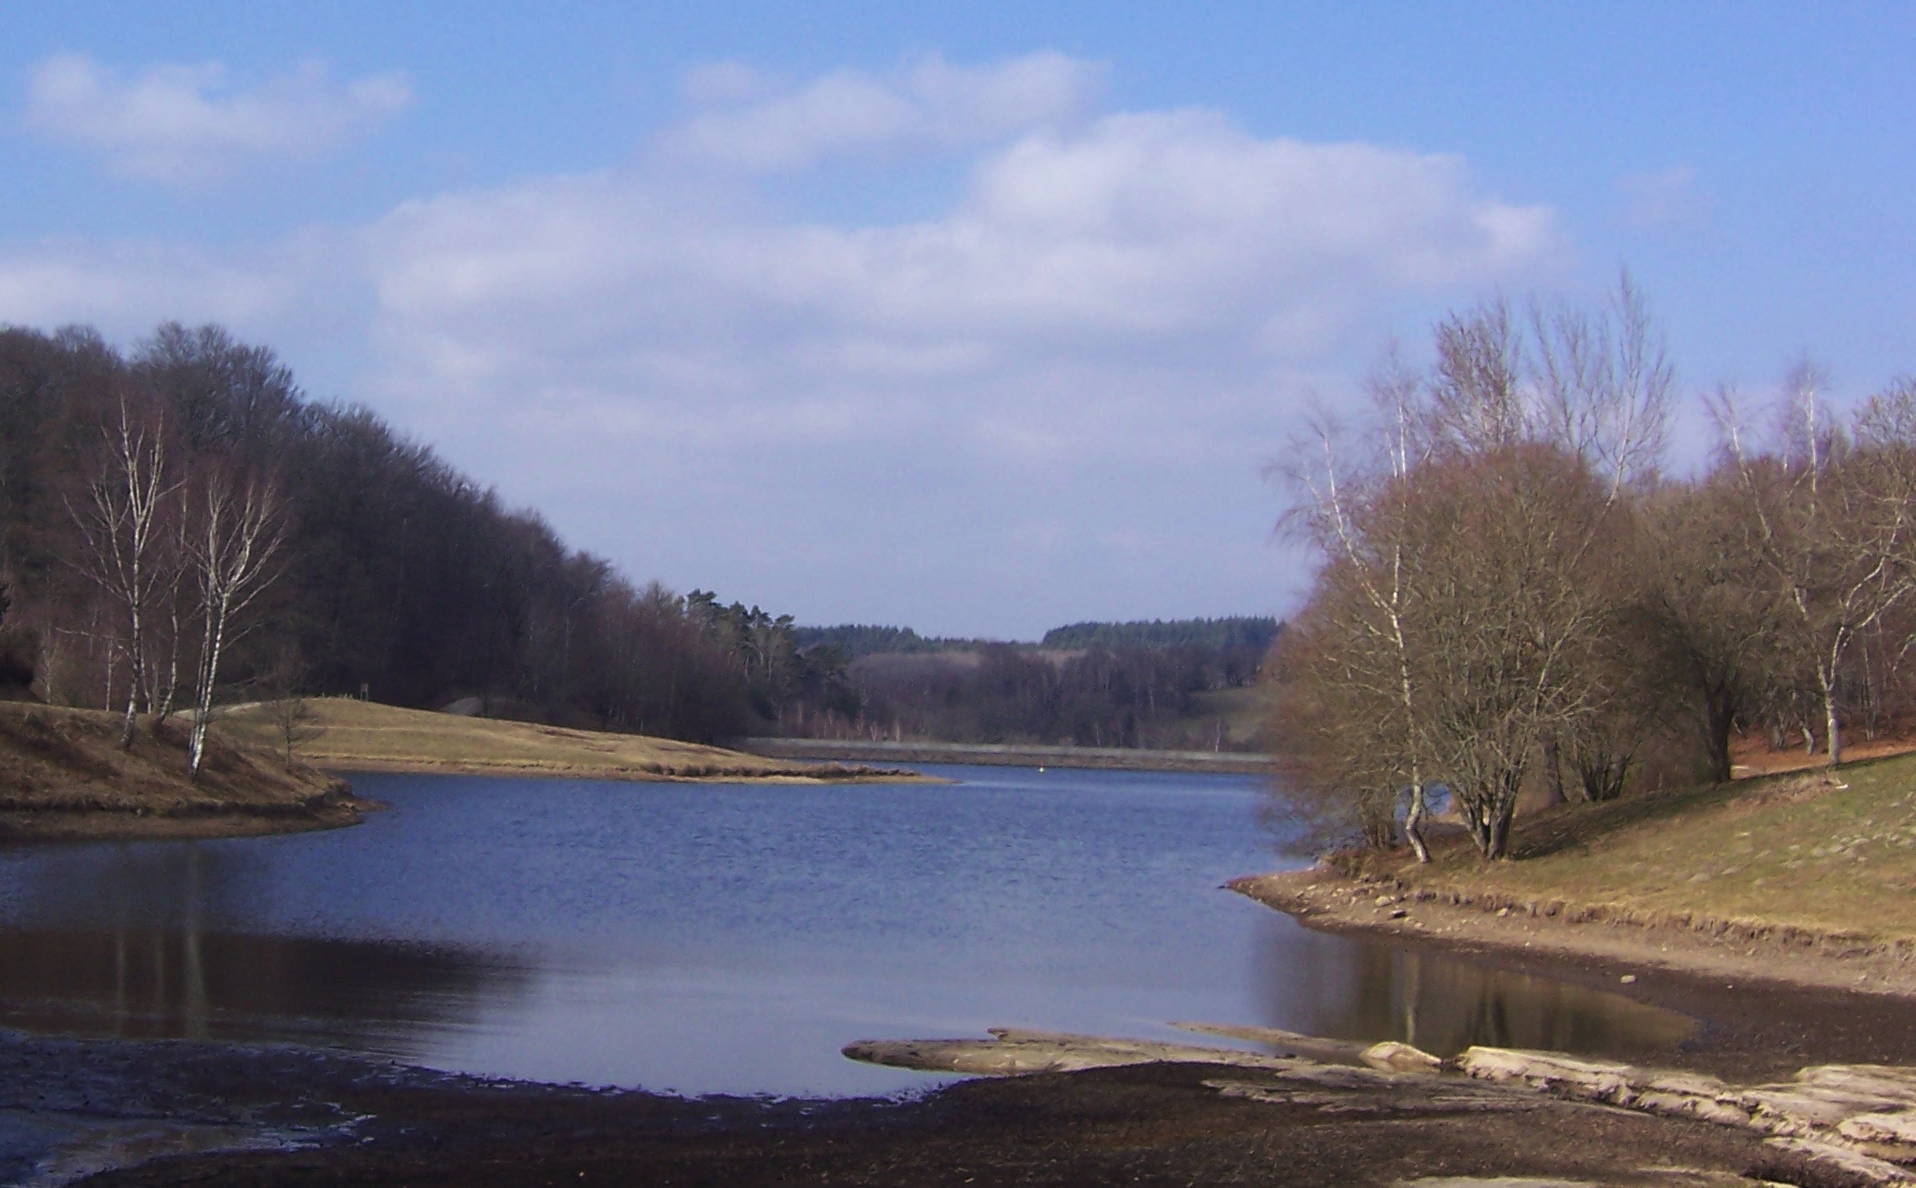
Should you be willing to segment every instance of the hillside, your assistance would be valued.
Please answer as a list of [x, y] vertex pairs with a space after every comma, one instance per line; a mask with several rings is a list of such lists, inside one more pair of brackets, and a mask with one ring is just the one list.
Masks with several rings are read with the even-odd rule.
[[[515, 774], [600, 779], [661, 780], [760, 780], [807, 781], [920, 778], [909, 772], [777, 760], [716, 747], [640, 735], [607, 733], [402, 708], [350, 699], [326, 698], [304, 701], [307, 716], [296, 723], [294, 753], [301, 761], [332, 770], [403, 770]], [[217, 731], [258, 746], [283, 746], [286, 731], [272, 703], [258, 703], [223, 713]]]
[[176, 716], [161, 727], [144, 721], [128, 751], [118, 748], [119, 715], [100, 711], [0, 702], [0, 841], [25, 837], [211, 836], [291, 831], [356, 823], [363, 808], [339, 781], [305, 765], [288, 765], [271, 753], [212, 736], [199, 781], [186, 780], [186, 724]]

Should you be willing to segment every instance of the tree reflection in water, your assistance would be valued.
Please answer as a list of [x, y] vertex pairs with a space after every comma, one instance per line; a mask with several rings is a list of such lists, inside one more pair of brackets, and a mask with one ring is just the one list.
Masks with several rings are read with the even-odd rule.
[[1268, 942], [1261, 969], [1276, 1025], [1320, 1035], [1361, 1040], [1399, 1039], [1439, 1055], [1451, 1055], [1473, 1045], [1539, 1048], [1589, 1054], [1668, 1053], [1693, 1032], [1697, 1021], [1683, 1014], [1638, 1003], [1618, 994], [1477, 964], [1415, 948], [1398, 948], [1312, 933]]
[[49, 871], [85, 877], [89, 894], [77, 897], [56, 878], [36, 880], [14, 892], [28, 902], [14, 904], [35, 926], [0, 929], [0, 1022], [18, 1027], [130, 1038], [209, 1038], [317, 1042], [405, 1056], [423, 1050], [428, 1032], [469, 1025], [487, 1004], [523, 991], [530, 974], [503, 957], [443, 946], [223, 931], [212, 924], [231, 917], [249, 860], [237, 850], [180, 845], [121, 848], [109, 861], [83, 861], [78, 851]]

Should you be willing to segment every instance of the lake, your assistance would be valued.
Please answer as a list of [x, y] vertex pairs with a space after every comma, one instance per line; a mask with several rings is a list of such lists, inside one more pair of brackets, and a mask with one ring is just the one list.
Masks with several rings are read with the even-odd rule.
[[1286, 917], [1218, 887], [1225, 879], [1282, 865], [1257, 811], [1264, 785], [1250, 776], [935, 766], [951, 784], [792, 786], [621, 783], [466, 776], [353, 775], [356, 791], [392, 806], [353, 829], [231, 841], [100, 843], [0, 848], [0, 1026], [91, 1035], [216, 1038], [329, 1046], [483, 1075], [685, 1091], [796, 1094], [888, 1093], [936, 1082], [924, 1075], [853, 1064], [838, 1053], [852, 1039], [966, 1036], [1000, 1025], [1186, 1040], [1175, 1020], [1256, 1024], [1353, 1039], [1403, 1038], [1444, 1053], [1477, 1041], [1593, 1052], [1675, 1046], [1692, 1022], [1603, 992], [1305, 930]]

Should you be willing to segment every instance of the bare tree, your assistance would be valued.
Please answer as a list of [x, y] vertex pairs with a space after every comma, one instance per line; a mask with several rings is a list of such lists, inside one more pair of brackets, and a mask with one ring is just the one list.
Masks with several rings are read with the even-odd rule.
[[1603, 307], [1594, 313], [1567, 303], [1532, 306], [1534, 375], [1539, 394], [1539, 417], [1545, 437], [1587, 461], [1595, 472], [1603, 476], [1613, 499], [1631, 484], [1641, 486], [1654, 478], [1664, 452], [1674, 378], [1665, 343], [1632, 279], [1625, 272]]
[[187, 552], [198, 583], [203, 633], [196, 679], [196, 713], [191, 733], [189, 775], [196, 778], [202, 764], [214, 690], [224, 650], [230, 640], [235, 619], [272, 580], [272, 566], [282, 540], [284, 526], [280, 496], [271, 480], [223, 466], [211, 466], [194, 484]]
[[1590, 651], [1609, 627], [1616, 603], [1606, 567], [1628, 522], [1581, 461], [1543, 444], [1454, 460], [1430, 469], [1419, 486], [1416, 510], [1420, 531], [1431, 541], [1422, 571], [1425, 608], [1418, 617], [1413, 671], [1435, 763], [1461, 806], [1466, 826], [1484, 857], [1503, 858], [1518, 797], [1547, 740], [1571, 736], [1593, 713], [1604, 690]]
[[102, 427], [101, 442], [89, 464], [83, 496], [67, 505], [84, 544], [76, 564], [113, 602], [125, 633], [122, 645], [131, 672], [120, 740], [122, 748], [131, 746], [137, 715], [151, 695], [147, 653], [150, 609], [168, 580], [169, 567], [161, 555], [167, 539], [162, 527], [167, 506], [178, 486], [169, 466], [164, 426], [157, 418], [148, 423], [135, 416], [124, 397], [118, 403], [116, 422]]
[[1842, 710], [1847, 665], [1855, 642], [1916, 589], [1916, 391], [1906, 381], [1873, 398], [1857, 413], [1855, 435], [1847, 433], [1822, 399], [1823, 375], [1807, 362], [1790, 370], [1779, 405], [1778, 451], [1765, 456], [1753, 448], [1732, 396], [1723, 392], [1714, 405], [1728, 461], [1738, 476], [1752, 528], [1752, 545], [1790, 629], [1785, 637], [1795, 664], [1812, 677], [1821, 706], [1829, 766], [1842, 762]]
[[1435, 328], [1436, 362], [1429, 386], [1428, 418], [1435, 435], [1451, 448], [1466, 453], [1493, 452], [1534, 438], [1536, 412], [1524, 386], [1526, 366], [1523, 340], [1506, 302], [1498, 298], [1466, 312], [1450, 315]]

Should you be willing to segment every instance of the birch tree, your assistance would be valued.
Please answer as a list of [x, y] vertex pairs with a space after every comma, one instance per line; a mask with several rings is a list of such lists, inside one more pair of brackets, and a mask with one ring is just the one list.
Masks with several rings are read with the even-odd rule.
[[214, 466], [193, 486], [185, 550], [198, 586], [202, 635], [196, 678], [196, 711], [190, 737], [189, 776], [196, 778], [203, 762], [212, 701], [224, 651], [236, 635], [235, 620], [270, 583], [284, 531], [281, 498], [272, 480], [224, 466]]
[[[1363, 795], [1375, 799], [1382, 784], [1387, 804], [1395, 806], [1400, 784], [1407, 798], [1403, 833], [1421, 863], [1430, 861], [1423, 830], [1427, 814], [1427, 748], [1412, 669], [1414, 599], [1418, 593], [1419, 541], [1410, 534], [1414, 474], [1428, 458], [1417, 378], [1392, 351], [1368, 381], [1375, 416], [1368, 439], [1379, 446], [1367, 464], [1353, 465], [1340, 458], [1335, 431], [1324, 421], [1315, 426], [1314, 464], [1293, 469], [1290, 479], [1305, 497], [1289, 519], [1333, 563], [1322, 585], [1329, 604], [1320, 631], [1328, 636], [1312, 653], [1317, 684], [1342, 686], [1337, 695], [1319, 698], [1337, 705], [1345, 721], [1320, 723], [1331, 734], [1317, 745], [1318, 764], [1364, 786]], [[1340, 730], [1346, 746], [1328, 746]]]
[[87, 468], [84, 490], [77, 502], [69, 501], [68, 510], [79, 530], [81, 545], [75, 565], [104, 592], [120, 618], [120, 649], [128, 664], [130, 677], [119, 744], [123, 749], [131, 746], [138, 713], [146, 706], [150, 688], [147, 658], [150, 611], [169, 579], [163, 553], [167, 544], [162, 522], [178, 486], [170, 468], [163, 422], [140, 420], [122, 397], [114, 421], [102, 427], [100, 441]]

